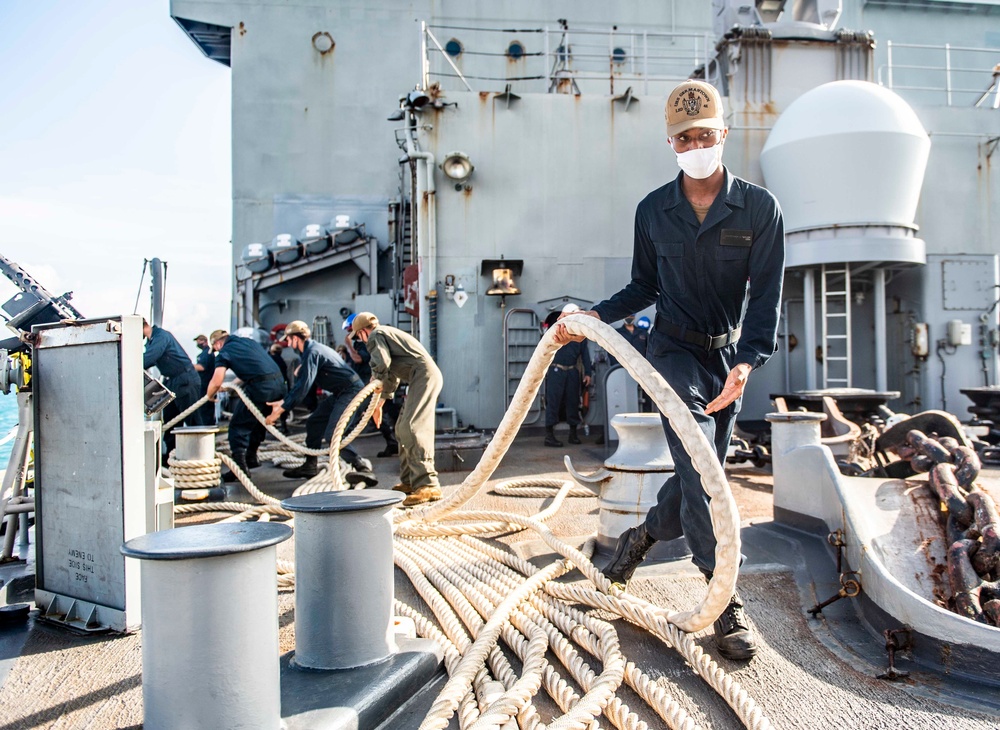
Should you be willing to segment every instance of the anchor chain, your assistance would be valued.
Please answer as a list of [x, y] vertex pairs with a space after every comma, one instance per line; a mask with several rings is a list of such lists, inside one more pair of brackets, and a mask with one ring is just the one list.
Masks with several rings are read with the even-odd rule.
[[909, 463], [915, 472], [927, 472], [930, 487], [939, 500], [944, 531], [949, 547], [947, 553], [947, 571], [952, 595], [947, 607], [954, 612], [981, 623], [1000, 626], [1000, 584], [997, 579], [1000, 566], [1000, 517], [994, 500], [975, 483], [981, 468], [980, 460], [975, 450], [952, 437], [935, 438], [917, 430], [907, 432], [906, 441], [890, 450]]

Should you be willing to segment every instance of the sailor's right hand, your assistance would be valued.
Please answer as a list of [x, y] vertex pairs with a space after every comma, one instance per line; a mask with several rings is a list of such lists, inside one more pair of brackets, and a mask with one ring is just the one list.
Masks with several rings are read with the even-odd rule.
[[376, 428], [380, 428], [382, 420], [382, 412], [383, 406], [385, 401], [380, 398], [377, 403], [375, 409], [372, 414], [372, 420], [374, 423]]
[[[561, 346], [573, 342], [580, 342], [584, 340], [586, 336], [580, 335], [572, 335], [567, 329], [564, 324], [556, 322], [555, 329], [554, 341]], [[594, 310], [579, 312], [574, 314], [581, 314], [591, 316], [600, 320], [600, 315]]]
[[265, 421], [267, 425], [271, 425], [276, 422], [284, 411], [282, 405], [283, 401], [279, 400], [280, 401], [268, 402], [266, 404], [272, 407], [272, 412], [266, 417]]

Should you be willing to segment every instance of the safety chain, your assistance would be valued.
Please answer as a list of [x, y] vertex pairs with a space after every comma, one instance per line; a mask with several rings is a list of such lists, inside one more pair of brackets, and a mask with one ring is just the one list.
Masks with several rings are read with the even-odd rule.
[[997, 580], [1000, 563], [1000, 517], [993, 499], [975, 484], [981, 467], [980, 460], [974, 449], [961, 444], [953, 437], [934, 438], [916, 430], [910, 430], [904, 443], [891, 449], [897, 455], [908, 462], [915, 472], [928, 472], [930, 487], [939, 499], [945, 534], [949, 547], [947, 554], [947, 568], [952, 596], [948, 607], [956, 613], [979, 622], [1000, 626], [1000, 584]]

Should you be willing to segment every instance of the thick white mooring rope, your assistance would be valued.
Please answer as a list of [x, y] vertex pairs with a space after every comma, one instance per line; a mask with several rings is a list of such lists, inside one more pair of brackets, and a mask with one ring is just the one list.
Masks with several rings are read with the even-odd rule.
[[[577, 314], [561, 320], [571, 334], [585, 336], [613, 355], [653, 399], [684, 445], [710, 499], [711, 520], [717, 541], [715, 570], [706, 596], [700, 605], [689, 611], [669, 616], [669, 621], [687, 632], [697, 631], [711, 624], [724, 610], [735, 590], [740, 557], [739, 515], [722, 467], [712, 447], [683, 402], [655, 369], [611, 327], [593, 317]], [[420, 520], [433, 523], [464, 505], [476, 495], [498, 466], [533, 403], [546, 371], [560, 345], [555, 342], [555, 328], [550, 328], [542, 338], [528, 364], [510, 405], [479, 463], [458, 488], [442, 501], [399, 514], [396, 521]]]
[[[547, 496], [558, 490], [550, 506], [533, 517], [488, 510], [459, 510], [478, 494], [500, 463], [525, 417], [557, 349], [553, 328], [543, 337], [529, 363], [510, 406], [478, 465], [448, 498], [428, 506], [394, 511], [395, 560], [434, 614], [438, 624], [397, 601], [397, 612], [413, 619], [420, 635], [435, 639], [443, 647], [449, 677], [420, 730], [442, 730], [457, 713], [460, 728], [486, 729], [597, 728], [601, 714], [615, 727], [637, 730], [648, 726], [614, 695], [624, 680], [672, 729], [695, 730], [698, 726], [665, 689], [622, 657], [614, 627], [572, 606], [583, 605], [626, 618], [676, 649], [704, 680], [724, 698], [747, 728], [763, 730], [773, 727], [752, 698], [703, 651], [688, 634], [709, 626], [723, 611], [735, 589], [740, 553], [739, 516], [721, 465], [687, 408], [660, 375], [612, 327], [584, 314], [561, 319], [571, 333], [586, 336], [611, 353], [648, 392], [681, 439], [710, 499], [711, 518], [717, 540], [715, 573], [703, 601], [691, 610], [674, 613], [620, 591], [589, 560], [591, 544], [579, 550], [554, 535], [545, 524], [568, 496], [591, 495], [568, 481], [518, 479], [495, 486], [494, 492], [526, 496]], [[298, 453], [329, 455], [331, 469], [297, 488], [296, 494], [347, 488], [336, 465], [340, 448], [357, 436], [374, 410], [375, 396], [352, 434], [340, 440], [351, 416], [369, 394], [379, 394], [381, 384], [374, 380], [351, 403], [337, 424], [329, 450], [308, 450], [270, 426], [271, 434]], [[563, 559], [541, 569], [507, 551], [472, 536], [531, 529]], [[288, 516], [275, 500], [256, 489], [247, 475], [235, 468], [238, 479], [260, 505], [228, 503], [238, 513], [229, 520]], [[544, 726], [531, 699], [543, 687], [564, 714]], [[576, 567], [597, 589], [564, 584], [553, 579]], [[585, 694], [581, 696], [549, 664], [546, 651], [557, 657]], [[293, 564], [279, 560], [279, 587], [294, 586]], [[514, 672], [497, 643], [502, 639], [522, 663], [520, 676]], [[261, 422], [265, 419], [238, 387], [232, 387]], [[178, 506], [178, 510], [220, 508], [209, 504]], [[600, 674], [591, 669], [584, 655], [592, 656], [601, 667]], [[222, 463], [235, 467], [223, 454]]]

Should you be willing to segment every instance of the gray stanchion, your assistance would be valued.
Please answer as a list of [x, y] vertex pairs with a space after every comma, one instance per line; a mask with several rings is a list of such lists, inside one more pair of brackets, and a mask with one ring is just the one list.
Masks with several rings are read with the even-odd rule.
[[174, 458], [183, 461], [212, 461], [215, 457], [215, 437], [218, 432], [218, 428], [213, 426], [188, 426], [174, 428], [173, 433], [176, 438]]
[[141, 581], [144, 730], [205, 729], [278, 730], [281, 726], [276, 545], [292, 535], [290, 526], [274, 523], [221, 523], [183, 527], [149, 534], [129, 540], [120, 549], [125, 556], [142, 560]]
[[295, 565], [296, 585], [295, 602], [296, 644], [294, 666], [313, 669], [341, 669], [364, 666], [385, 660], [397, 651], [393, 629], [393, 547], [390, 509], [404, 499], [401, 493], [388, 490], [365, 489], [302, 495], [284, 500], [280, 505], [296, 514]]

